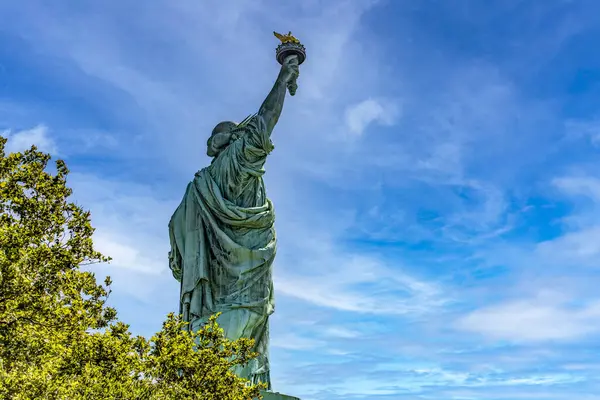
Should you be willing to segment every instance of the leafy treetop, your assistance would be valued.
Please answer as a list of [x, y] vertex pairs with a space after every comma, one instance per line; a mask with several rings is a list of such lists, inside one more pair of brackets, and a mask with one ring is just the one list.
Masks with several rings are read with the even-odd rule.
[[188, 332], [179, 315], [169, 314], [161, 330], [150, 339], [132, 336], [127, 325], [117, 320], [116, 310], [106, 305], [110, 290], [110, 277], [99, 285], [93, 272], [81, 270], [80, 266], [111, 260], [94, 249], [90, 213], [68, 199], [73, 192], [67, 185], [68, 168], [63, 160], [55, 161], [55, 173], [49, 172], [50, 155], [37, 150], [35, 146], [23, 152], [5, 153], [6, 138], [0, 137], [0, 398], [20, 400], [39, 399], [103, 399], [158, 399], [249, 400], [260, 397], [259, 391], [264, 385], [253, 385], [232, 373], [233, 366], [246, 363], [258, 355], [251, 351], [253, 343], [251, 339], [227, 340], [214, 315], [199, 332]]

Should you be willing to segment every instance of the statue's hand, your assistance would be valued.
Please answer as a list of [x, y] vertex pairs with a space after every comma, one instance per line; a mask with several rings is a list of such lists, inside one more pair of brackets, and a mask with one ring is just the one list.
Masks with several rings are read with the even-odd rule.
[[292, 55], [286, 58], [282, 66], [283, 77], [286, 84], [293, 84], [299, 75], [299, 69], [298, 56]]

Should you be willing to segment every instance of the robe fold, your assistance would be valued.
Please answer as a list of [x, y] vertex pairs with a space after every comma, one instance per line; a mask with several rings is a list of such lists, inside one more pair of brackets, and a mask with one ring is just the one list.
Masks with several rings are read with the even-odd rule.
[[197, 330], [207, 321], [209, 316], [218, 312], [222, 313], [218, 320], [227, 337], [233, 340], [243, 337], [255, 338], [255, 349], [261, 355], [244, 368], [240, 368], [235, 372], [253, 382], [266, 382], [270, 389], [270, 378], [268, 356], [268, 318], [274, 311], [272, 264], [276, 253], [275, 216], [272, 203], [266, 197], [263, 177], [266, 158], [273, 148], [265, 123], [259, 114], [246, 119], [237, 131], [238, 138], [217, 156], [209, 167], [202, 169], [188, 185], [183, 200], [171, 218], [169, 225], [171, 248], [169, 255], [170, 267], [175, 278], [181, 282], [180, 312], [190, 324], [190, 329]]

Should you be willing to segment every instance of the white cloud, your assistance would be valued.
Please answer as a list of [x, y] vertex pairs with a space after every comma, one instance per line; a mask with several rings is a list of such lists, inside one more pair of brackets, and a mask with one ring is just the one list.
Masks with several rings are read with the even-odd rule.
[[352, 352], [347, 350], [342, 350], [334, 348], [329, 347], [325, 350], [326, 354], [328, 354], [334, 356], [344, 357], [352, 354]]
[[590, 142], [591, 145], [595, 147], [600, 147], [600, 119], [594, 119], [590, 120], [571, 120], [566, 122], [565, 125], [567, 136], [574, 139], [584, 139]]
[[541, 256], [543, 260], [553, 263], [562, 263], [563, 265], [578, 266], [585, 266], [598, 267], [600, 260], [600, 226], [593, 227], [567, 233], [553, 240], [543, 242], [538, 245], [536, 251], [537, 255]]
[[311, 350], [317, 348], [322, 347], [326, 345], [326, 343], [322, 341], [304, 337], [291, 333], [286, 334], [280, 334], [269, 339], [271, 346], [287, 350]]
[[[329, 387], [335, 387], [335, 393], [339, 396], [377, 396], [394, 395], [410, 393], [416, 398], [425, 388], [429, 389], [433, 387], [452, 388], [478, 388], [511, 387], [522, 388], [526, 386], [547, 386], [581, 382], [582, 378], [566, 374], [525, 374], [518, 378], [508, 378], [502, 375], [477, 375], [469, 372], [449, 370], [437, 367], [431, 368], [419, 368], [413, 369], [409, 366], [401, 364], [397, 366], [387, 365], [389, 369], [383, 368], [375, 371], [389, 375], [392, 370], [400, 373], [396, 376], [392, 376], [399, 381], [388, 381], [386, 385], [382, 385], [381, 380], [365, 377], [354, 377], [345, 381], [339, 385], [330, 384]], [[504, 399], [508, 397], [495, 397], [494, 392], [471, 392], [469, 396], [465, 390], [462, 396], [436, 392], [433, 398], [443, 398], [467, 400], [486, 399]], [[522, 398], [536, 398], [530, 394]], [[418, 397], [428, 398], [422, 395]], [[511, 396], [510, 398], [521, 398]]]
[[434, 143], [429, 147], [429, 153], [417, 161], [416, 166], [419, 169], [432, 172], [452, 179], [463, 175], [462, 154], [463, 148], [457, 143], [449, 141], [450, 142]]
[[474, 180], [466, 180], [454, 186], [458, 190], [469, 193], [460, 204], [457, 211], [448, 213], [444, 218], [445, 224], [443, 231], [446, 237], [459, 242], [468, 243], [474, 243], [496, 237], [512, 229], [507, 213], [508, 204], [503, 191], [492, 185]]
[[57, 148], [54, 140], [50, 137], [48, 128], [42, 124], [30, 129], [15, 131], [8, 130], [0, 133], [3, 136], [7, 137], [8, 141], [6, 147], [6, 152], [21, 152], [28, 149], [34, 144], [41, 151], [56, 155], [57, 153]]
[[353, 136], [361, 136], [371, 123], [377, 123], [386, 126], [393, 125], [396, 121], [399, 112], [397, 104], [390, 100], [385, 100], [369, 98], [357, 104], [348, 107], [345, 112], [345, 122], [347, 128]]
[[588, 176], [579, 176], [575, 177], [563, 177], [554, 179], [553, 183], [555, 186], [571, 196], [586, 196], [596, 201], [600, 201], [600, 180], [594, 177]]
[[327, 255], [314, 248], [305, 249], [299, 253], [308, 255], [310, 259], [293, 261], [287, 257], [277, 263], [286, 263], [292, 267], [282, 271], [277, 271], [275, 283], [278, 292], [312, 304], [342, 311], [370, 314], [393, 315], [419, 314], [433, 311], [447, 304], [448, 300], [437, 284], [418, 280], [406, 274], [396, 265], [393, 269], [375, 258], [352, 253], [347, 250], [341, 251], [330, 247]]
[[558, 178], [552, 180], [552, 184], [568, 197], [576, 207], [576, 211], [561, 219], [566, 232], [556, 238], [539, 243], [536, 248], [535, 255], [545, 262], [554, 265], [559, 264], [580, 267], [597, 267], [600, 262], [600, 207], [600, 180], [594, 176], [586, 175], [577, 175]]
[[355, 330], [352, 330], [344, 327], [336, 326], [331, 326], [326, 328], [325, 328], [323, 333], [327, 336], [337, 338], [348, 339], [355, 338], [361, 335], [361, 333]]
[[154, 275], [158, 275], [165, 270], [165, 258], [164, 253], [161, 258], [142, 253], [149, 250], [149, 246], [140, 246], [123, 244], [131, 240], [131, 232], [127, 232], [128, 237], [118, 231], [112, 231], [102, 228], [94, 234], [94, 243], [98, 251], [111, 257], [113, 263], [119, 267], [138, 273]]
[[517, 300], [513, 300], [476, 310], [460, 319], [456, 324], [459, 329], [483, 335], [493, 340], [507, 340], [517, 342], [560, 341], [566, 341], [579, 339], [587, 335], [600, 332], [600, 300], [580, 306], [569, 305], [561, 296], [547, 294], [541, 296]]
[[78, 130], [61, 132], [61, 148], [65, 147], [64, 153], [68, 156], [94, 153], [102, 155], [109, 153], [113, 155], [127, 150], [119, 146], [119, 142], [114, 134], [101, 131], [86, 129], [76, 129]]
[[[89, 174], [72, 173], [69, 178], [69, 185], [74, 189], [74, 199], [85, 208], [91, 211], [93, 225], [96, 229], [94, 236], [94, 243], [97, 249], [114, 260], [109, 264], [94, 265], [89, 268], [99, 274], [110, 275], [113, 280], [113, 291], [121, 295], [128, 295], [145, 302], [151, 302], [157, 290], [174, 294], [178, 291], [179, 285], [170, 274], [168, 267], [167, 254], [169, 250], [167, 225], [170, 217], [178, 202], [172, 198], [163, 198], [160, 194], [160, 190], [149, 185], [126, 181], [109, 179]], [[170, 308], [175, 310], [177, 306], [175, 301]]]

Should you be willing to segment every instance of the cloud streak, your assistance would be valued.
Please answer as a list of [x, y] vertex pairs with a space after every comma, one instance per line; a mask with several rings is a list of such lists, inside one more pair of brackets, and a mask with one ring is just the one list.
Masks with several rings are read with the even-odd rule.
[[29, 129], [15, 131], [7, 130], [0, 133], [3, 136], [9, 140], [6, 146], [5, 150], [7, 153], [16, 152], [22, 152], [29, 149], [33, 144], [41, 151], [56, 155], [57, 151], [56, 145], [50, 135], [46, 126], [42, 125], [39, 125]]

